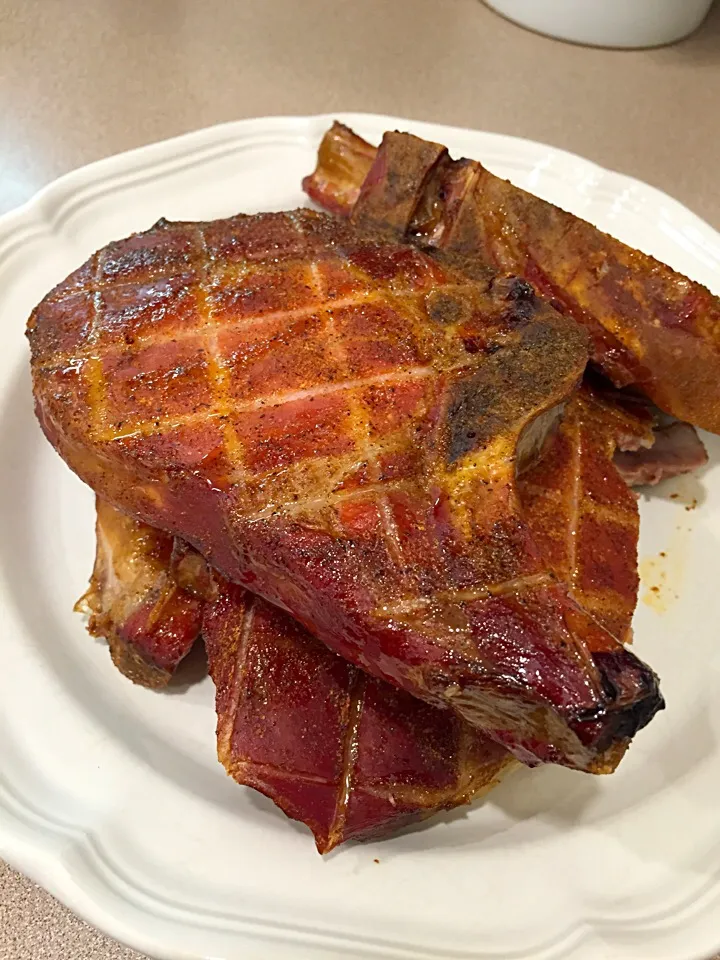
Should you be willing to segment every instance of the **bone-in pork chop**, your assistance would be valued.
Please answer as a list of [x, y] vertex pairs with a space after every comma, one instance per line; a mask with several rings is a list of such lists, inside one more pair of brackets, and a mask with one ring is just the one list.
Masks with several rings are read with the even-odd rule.
[[320, 145], [317, 170], [303, 182], [308, 195], [328, 209], [376, 226], [383, 224], [402, 236], [475, 257], [493, 268], [520, 274], [561, 310], [585, 326], [592, 337], [594, 363], [618, 386], [636, 385], [666, 413], [720, 434], [720, 408], [717, 385], [720, 380], [720, 299], [700, 285], [647, 255], [629, 247], [586, 222], [490, 173], [477, 160], [451, 160], [445, 147], [407, 134], [386, 132], [378, 152], [342, 124], [335, 123]]
[[[556, 575], [568, 585], [573, 596], [615, 636], [624, 641], [630, 639], [630, 625], [637, 598], [637, 541], [639, 520], [636, 497], [618, 482], [618, 471], [612, 467], [614, 450], [620, 441], [639, 447], [649, 439], [649, 420], [634, 416], [585, 385], [570, 400], [559, 429], [543, 457], [520, 477], [519, 494], [533, 536]], [[216, 599], [215, 575], [199, 554], [181, 540], [121, 513], [98, 497], [96, 504], [96, 557], [88, 590], [75, 606], [77, 611], [89, 614], [88, 632], [107, 639], [114, 664], [132, 681], [150, 687], [164, 687], [199, 636], [205, 601]]]
[[614, 766], [628, 740], [663, 706], [654, 674], [581, 610], [541, 559], [518, 505], [514, 476], [533, 456], [582, 375], [588, 351], [582, 329], [538, 300], [525, 282], [514, 278], [469, 281], [466, 265], [355, 229], [322, 215], [299, 211], [200, 224], [166, 223], [105, 248], [46, 297], [29, 320], [37, 411], [45, 433], [72, 468], [103, 496], [132, 515], [187, 539], [225, 576], [283, 607], [342, 657], [434, 705], [448, 707], [529, 762], [556, 761], [585, 770]]

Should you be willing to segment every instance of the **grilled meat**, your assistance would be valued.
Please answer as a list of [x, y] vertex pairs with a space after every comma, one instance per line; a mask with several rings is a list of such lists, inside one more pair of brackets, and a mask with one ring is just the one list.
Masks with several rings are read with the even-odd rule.
[[620, 641], [629, 642], [632, 636], [631, 623], [637, 600], [639, 581], [637, 569], [637, 546], [639, 534], [639, 511], [636, 497], [623, 480], [614, 460], [618, 446], [638, 448], [644, 452], [653, 441], [652, 422], [642, 407], [636, 410], [626, 408], [586, 382], [569, 402], [557, 435], [547, 456], [519, 479], [519, 491], [526, 517], [538, 545], [558, 578], [567, 584], [574, 599]]
[[[473, 800], [489, 789], [515, 765], [507, 751], [475, 731], [449, 711], [441, 711], [355, 669], [309, 635], [289, 615], [215, 575], [196, 551], [151, 527], [128, 518], [98, 500], [98, 552], [103, 567], [93, 573], [93, 602], [103, 610], [105, 632], [113, 650], [127, 620], [138, 610], [160, 610], [159, 624], [167, 626], [168, 616], [158, 604], [158, 597], [196, 597], [195, 629], [187, 633], [188, 643], [193, 642], [201, 619], [210, 672], [217, 686], [218, 756], [234, 780], [268, 795], [287, 815], [309, 825], [322, 854], [348, 839], [368, 839], [386, 835], [409, 823]], [[176, 659], [158, 640], [158, 623], [149, 616], [136, 617], [131, 641], [120, 640], [123, 655], [114, 662], [131, 680], [155, 687]]]
[[307, 193], [318, 203], [359, 223], [390, 229], [395, 235], [476, 258], [492, 268], [521, 275], [560, 310], [586, 327], [592, 339], [594, 364], [618, 386], [636, 385], [664, 411], [710, 431], [720, 432], [720, 407], [716, 397], [720, 376], [720, 300], [704, 288], [651, 257], [625, 245], [582, 220], [490, 173], [478, 161], [451, 160], [445, 148], [408, 134], [387, 133], [368, 170], [369, 144], [336, 122], [321, 143], [316, 171], [303, 182]]
[[346, 660], [434, 705], [449, 708], [530, 763], [552, 761], [587, 770], [606, 769], [662, 705], [655, 675], [582, 610], [544, 562], [519, 507], [514, 476], [533, 459], [583, 373], [588, 347], [579, 327], [538, 300], [527, 283], [516, 278], [468, 279], [473, 267], [304, 211], [198, 224], [162, 222], [151, 230], [106, 247], [44, 299], [29, 321], [37, 411], [45, 433], [73, 469], [102, 495], [128, 513], [188, 540], [228, 578], [284, 608]]
[[252, 787], [270, 797], [288, 816], [306, 823], [314, 834], [319, 852], [325, 853], [348, 839], [374, 839], [433, 814], [471, 801], [490, 789], [515, 764], [502, 747], [475, 731], [450, 711], [441, 711], [353, 667], [307, 633], [292, 617], [236, 586], [222, 582], [217, 599], [206, 607], [203, 629], [211, 675], [217, 687], [218, 757], [235, 781]]

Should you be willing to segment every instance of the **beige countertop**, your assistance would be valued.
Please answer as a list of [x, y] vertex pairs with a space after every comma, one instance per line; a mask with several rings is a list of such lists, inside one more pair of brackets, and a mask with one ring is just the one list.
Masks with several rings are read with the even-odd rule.
[[[509, 133], [551, 143], [646, 181], [673, 195], [720, 228], [720, 189], [717, 182], [720, 151], [720, 3], [698, 34], [677, 46], [651, 51], [600, 51], [562, 44], [525, 32], [493, 14], [477, 0], [153, 0], [0, 0], [0, 214], [27, 199], [40, 187], [74, 167], [123, 150], [207, 125], [248, 116], [358, 110], [399, 115]], [[37, 888], [0, 863], [0, 960], [128, 960], [139, 957], [89, 928]]]

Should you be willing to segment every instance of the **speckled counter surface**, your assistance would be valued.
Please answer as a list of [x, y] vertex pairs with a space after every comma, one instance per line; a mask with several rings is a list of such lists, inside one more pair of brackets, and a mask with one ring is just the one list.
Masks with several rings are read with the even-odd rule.
[[[128, 0], [0, 0], [0, 214], [27, 199], [40, 187], [68, 170], [104, 156], [197, 128], [247, 116], [360, 110], [399, 115], [509, 133], [551, 143], [646, 181], [670, 193], [720, 228], [718, 164], [720, 153], [720, 3], [697, 35], [675, 47], [643, 52], [593, 50], [562, 44], [525, 32], [492, 14], [479, 0], [210, 0], [199, 2]], [[0, 863], [0, 960], [130, 960], [139, 956], [94, 931], [33, 885]]]

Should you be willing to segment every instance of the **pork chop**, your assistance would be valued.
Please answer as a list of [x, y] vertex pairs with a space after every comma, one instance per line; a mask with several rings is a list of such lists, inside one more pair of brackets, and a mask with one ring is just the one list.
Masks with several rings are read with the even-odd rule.
[[720, 408], [717, 385], [720, 380], [720, 299], [702, 286], [647, 255], [629, 247], [586, 222], [490, 173], [479, 161], [451, 160], [445, 147], [403, 133], [386, 133], [374, 158], [371, 146], [341, 124], [335, 123], [321, 144], [316, 171], [303, 184], [309, 196], [326, 208], [352, 218], [358, 223], [391, 228], [397, 235], [474, 257], [491, 267], [520, 274], [559, 309], [588, 328], [593, 344], [593, 360], [601, 371], [618, 386], [636, 385], [665, 412], [713, 432], [720, 433]]
[[131, 680], [155, 688], [165, 684], [180, 658], [178, 645], [166, 639], [179, 633], [168, 629], [177, 602], [193, 598], [196, 614], [182, 650], [186, 653], [197, 637], [201, 620], [211, 676], [217, 685], [218, 757], [234, 780], [266, 794], [290, 817], [308, 824], [321, 854], [350, 839], [369, 839], [386, 835], [407, 824], [477, 798], [515, 766], [508, 752], [447, 711], [440, 711], [403, 692], [360, 673], [312, 637], [287, 614], [218, 577], [192, 548], [145, 524], [132, 520], [99, 499], [97, 503], [97, 557], [90, 593], [92, 606], [91, 632], [108, 638], [116, 666]]
[[[637, 540], [639, 521], [636, 497], [617, 483], [617, 472], [609, 465], [620, 441], [647, 452], [649, 421], [611, 403], [586, 384], [570, 399], [558, 432], [542, 458], [521, 476], [518, 487], [521, 504], [533, 536], [555, 574], [567, 584], [575, 599], [613, 634], [624, 642], [630, 639], [630, 625], [637, 598]], [[214, 600], [217, 592], [214, 574], [202, 557], [186, 543], [126, 515], [98, 498], [96, 504], [96, 557], [89, 588], [76, 605], [76, 611], [89, 614], [88, 632], [108, 641], [113, 662], [131, 681], [155, 688], [166, 685], [199, 636], [204, 602]], [[642, 461], [632, 473], [632, 480], [646, 479]]]
[[663, 706], [655, 675], [578, 607], [541, 558], [519, 507], [514, 476], [529, 463], [581, 378], [588, 348], [581, 328], [537, 299], [528, 284], [516, 278], [468, 279], [472, 265], [425, 252], [312, 212], [300, 211], [201, 223], [165, 223], [103, 249], [44, 299], [29, 320], [36, 408], [45, 433], [71, 467], [97, 491], [127, 513], [186, 539], [228, 578], [284, 608], [343, 658], [433, 704], [451, 709], [529, 762], [552, 761], [591, 771], [613, 766], [630, 738]]
[[207, 606], [203, 626], [209, 665], [216, 689], [218, 756], [230, 776], [270, 797], [288, 816], [306, 823], [314, 834], [318, 850], [323, 854], [349, 839], [373, 840], [414, 822], [476, 799], [494, 786], [515, 765], [507, 751], [472, 728], [450, 711], [437, 709], [357, 669], [309, 635], [292, 617], [236, 586], [221, 582], [218, 598]]

